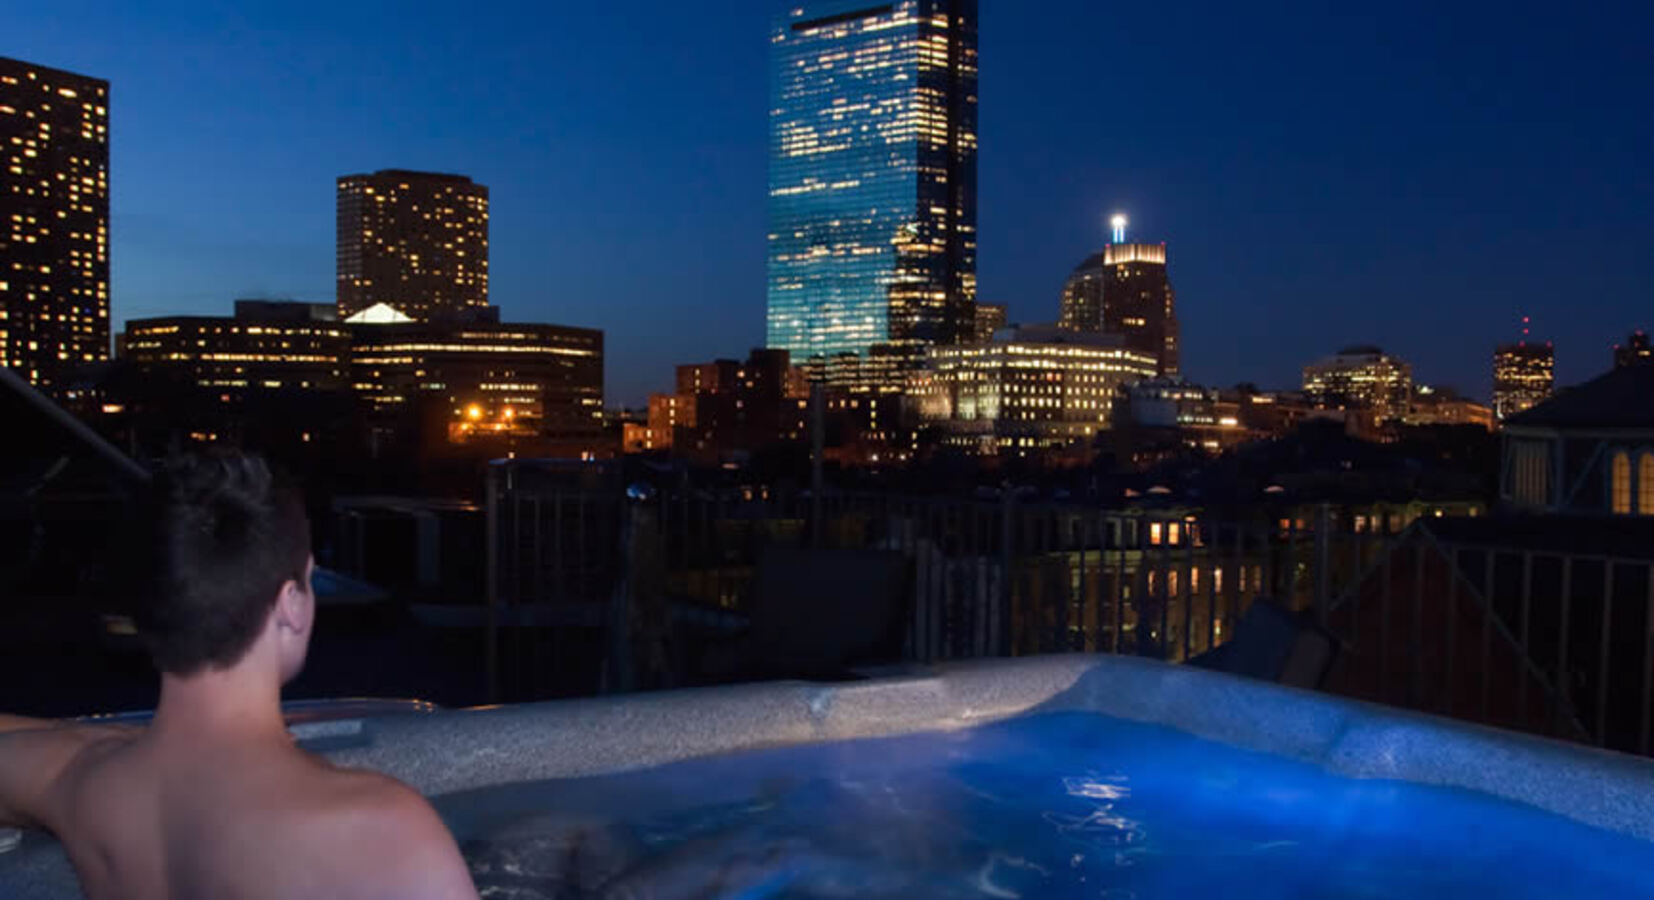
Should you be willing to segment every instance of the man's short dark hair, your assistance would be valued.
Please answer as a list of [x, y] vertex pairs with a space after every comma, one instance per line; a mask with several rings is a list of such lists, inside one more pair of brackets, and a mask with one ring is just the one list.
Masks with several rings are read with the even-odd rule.
[[178, 456], [161, 465], [152, 487], [150, 516], [153, 539], [147, 590], [134, 618], [157, 666], [162, 672], [187, 676], [206, 668], [224, 669], [240, 661], [259, 634], [285, 581], [304, 585], [310, 550], [310, 531], [301, 496], [292, 485], [276, 476], [262, 458], [229, 450]]

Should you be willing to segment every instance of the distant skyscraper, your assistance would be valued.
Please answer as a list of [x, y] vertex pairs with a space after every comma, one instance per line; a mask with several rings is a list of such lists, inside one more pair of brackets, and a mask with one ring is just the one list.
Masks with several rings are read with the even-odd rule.
[[976, 0], [898, 0], [881, 4], [857, 0], [802, 2], [774, 20], [771, 32], [767, 347], [788, 350], [798, 363], [848, 352], [862, 354], [880, 343], [949, 344], [973, 339], [976, 280], [977, 8]]
[[1622, 368], [1627, 366], [1654, 363], [1654, 349], [1647, 334], [1640, 329], [1630, 335], [1624, 345], [1615, 345], [1614, 350], [1614, 368]]
[[[1125, 336], [1127, 347], [1155, 354], [1161, 375], [1177, 375], [1180, 370], [1179, 327], [1175, 309], [1175, 297], [1168, 273], [1166, 245], [1113, 242], [1106, 246], [1103, 254], [1102, 331]], [[1115, 235], [1123, 238], [1124, 223], [1117, 220]]]
[[16, 368], [32, 383], [59, 391], [64, 376], [72, 366], [108, 359], [110, 339], [109, 288], [108, 81], [0, 57], [0, 365]]
[[992, 339], [993, 333], [1007, 326], [1007, 307], [1002, 304], [996, 304], [978, 303], [976, 309], [976, 342], [985, 342]]
[[1550, 343], [1522, 342], [1498, 345], [1493, 357], [1493, 404], [1496, 417], [1501, 421], [1535, 406], [1551, 397], [1554, 391], [1554, 351]]
[[337, 306], [342, 319], [382, 302], [420, 321], [488, 304], [488, 189], [463, 176], [383, 169], [372, 174], [348, 175], [337, 179]]
[[1097, 333], [1103, 331], [1103, 289], [1105, 277], [1104, 253], [1098, 252], [1088, 257], [1074, 269], [1063, 286], [1060, 301], [1059, 327], [1072, 331]]

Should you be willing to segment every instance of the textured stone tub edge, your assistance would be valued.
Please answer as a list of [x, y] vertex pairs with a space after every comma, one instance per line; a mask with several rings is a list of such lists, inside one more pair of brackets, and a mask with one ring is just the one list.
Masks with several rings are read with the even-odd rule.
[[616, 772], [720, 753], [822, 741], [876, 737], [967, 727], [1035, 710], [1086, 710], [1126, 719], [1160, 724], [1224, 744], [1294, 758], [1352, 777], [1386, 778], [1472, 790], [1527, 804], [1596, 826], [1654, 841], [1654, 762], [1188, 667], [1129, 657], [1068, 655], [952, 664], [876, 681], [826, 685], [784, 682], [380, 719], [375, 745], [329, 754], [336, 762], [385, 770], [431, 795], [510, 782]]
[[815, 742], [887, 736], [971, 726], [1020, 714], [1071, 688], [1097, 662], [1089, 657], [1071, 656], [959, 665], [892, 678], [832, 685], [782, 682], [533, 704], [380, 719], [374, 744], [326, 754], [337, 764], [384, 770], [429, 795], [520, 781], [610, 773], [727, 752]]

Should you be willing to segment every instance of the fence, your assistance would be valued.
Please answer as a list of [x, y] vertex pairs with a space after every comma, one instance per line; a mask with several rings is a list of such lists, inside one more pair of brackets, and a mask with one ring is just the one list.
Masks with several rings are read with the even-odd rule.
[[[911, 574], [904, 602], [906, 659], [917, 662], [1068, 651], [1129, 653], [1182, 662], [1220, 645], [1252, 602], [1268, 596], [1296, 610], [1324, 609], [1395, 535], [1380, 531], [1351, 532], [1349, 519], [1325, 508], [1253, 521], [1225, 521], [1197, 509], [1103, 511], [1075, 503], [1037, 501], [1011, 492], [971, 498], [929, 498], [880, 493], [809, 494], [758, 488], [668, 491], [622, 502], [619, 486], [535, 482], [520, 471], [502, 468], [490, 493], [490, 622], [637, 629], [639, 598], [665, 596], [678, 617], [700, 615], [734, 623], [753, 613], [757, 572], [768, 548], [783, 546], [833, 550], [879, 550], [902, 555]], [[631, 655], [610, 633], [609, 657]]]
[[[970, 498], [868, 493], [807, 494], [759, 487], [643, 493], [628, 499], [616, 484], [531, 483], [506, 470], [490, 495], [490, 590], [491, 647], [516, 661], [505, 692], [520, 697], [544, 692], [519, 672], [543, 653], [584, 661], [593, 690], [636, 686], [636, 672], [661, 656], [662, 632], [682, 620], [737, 633], [757, 608], [758, 574], [769, 549], [873, 550], [900, 555], [909, 576], [901, 599], [905, 659], [916, 662], [1071, 651], [1122, 653], [1183, 663], [1224, 644], [1252, 603], [1267, 597], [1324, 628], [1339, 643], [1339, 660], [1323, 687], [1340, 694], [1647, 754], [1654, 701], [1654, 561], [1560, 553], [1438, 537], [1434, 517], [1415, 522], [1421, 511], [1371, 515], [1333, 506], [1281, 507], [1247, 516], [1181, 508], [1106, 510], [997, 491]], [[506, 626], [526, 624], [577, 632], [550, 643]], [[491, 678], [500, 678], [499, 653], [490, 653]]]
[[1651, 713], [1654, 709], [1654, 561], [1513, 546], [1487, 539], [1441, 538], [1422, 525], [1400, 546], [1382, 558], [1357, 591], [1336, 599], [1329, 620], [1348, 646], [1358, 649], [1331, 688], [1351, 695], [1482, 723], [1590, 743], [1647, 756], [1651, 748]]

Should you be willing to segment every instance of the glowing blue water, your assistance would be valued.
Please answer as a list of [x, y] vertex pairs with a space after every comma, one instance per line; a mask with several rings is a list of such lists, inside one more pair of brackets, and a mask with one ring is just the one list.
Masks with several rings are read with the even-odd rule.
[[438, 798], [437, 805], [461, 839], [485, 897], [518, 898], [581, 896], [603, 885], [639, 896], [775, 897], [1217, 897], [1273, 898], [1654, 896], [1654, 846], [1482, 795], [1403, 783], [1342, 779], [1305, 764], [1208, 743], [1170, 730], [1085, 714], [1051, 714], [1018, 719], [961, 732], [772, 750], [700, 760], [619, 776], [518, 785]]

